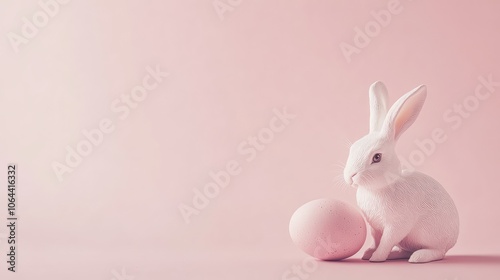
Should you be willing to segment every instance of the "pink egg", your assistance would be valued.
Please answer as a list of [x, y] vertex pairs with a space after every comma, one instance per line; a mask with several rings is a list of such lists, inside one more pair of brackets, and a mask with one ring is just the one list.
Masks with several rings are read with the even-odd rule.
[[350, 257], [360, 250], [364, 243], [366, 238], [366, 224], [359, 210], [355, 207], [345, 202], [334, 199], [318, 199], [309, 202], [298, 208], [292, 216], [289, 226], [289, 232], [294, 243], [302, 250], [309, 255], [322, 260], [339, 260]]

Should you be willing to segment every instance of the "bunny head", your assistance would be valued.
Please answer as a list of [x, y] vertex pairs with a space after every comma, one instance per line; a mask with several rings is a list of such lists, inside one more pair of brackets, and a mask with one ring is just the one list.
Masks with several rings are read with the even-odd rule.
[[352, 144], [344, 172], [344, 179], [346, 183], [352, 186], [361, 186], [369, 188], [383, 188], [389, 185], [391, 181], [397, 179], [401, 174], [401, 164], [395, 152], [395, 146], [400, 136], [416, 119], [422, 107], [426, 97], [426, 87], [422, 85], [407, 93], [394, 103], [394, 104], [388, 111], [388, 96], [387, 89], [382, 82], [378, 81], [371, 85], [369, 91], [370, 117], [369, 134], [363, 137]]

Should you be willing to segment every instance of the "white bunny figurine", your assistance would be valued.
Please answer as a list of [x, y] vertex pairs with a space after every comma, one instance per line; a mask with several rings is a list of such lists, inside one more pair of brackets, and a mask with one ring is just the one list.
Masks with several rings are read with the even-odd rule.
[[374, 244], [364, 254], [362, 259], [374, 262], [382, 262], [388, 259], [408, 259], [412, 263], [424, 263], [443, 259], [447, 251], [455, 245], [459, 231], [459, 219], [457, 210], [451, 197], [439, 183], [428, 175], [415, 171], [403, 170], [395, 151], [395, 146], [400, 136], [416, 119], [426, 98], [426, 88], [423, 84], [402, 96], [388, 111], [388, 96], [386, 86], [378, 81], [371, 85], [369, 92], [370, 110], [370, 130], [368, 134], [352, 144], [344, 172], [344, 179], [348, 184], [357, 188], [356, 198], [358, 204], [371, 228]]

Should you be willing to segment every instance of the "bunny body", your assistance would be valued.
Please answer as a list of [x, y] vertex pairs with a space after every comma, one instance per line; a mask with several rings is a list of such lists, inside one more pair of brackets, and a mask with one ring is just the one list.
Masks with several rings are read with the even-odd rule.
[[374, 243], [372, 247], [365, 252], [363, 258], [377, 263], [389, 259], [409, 258], [409, 262], [418, 263], [443, 259], [448, 250], [454, 246], [458, 238], [459, 226], [458, 212], [451, 197], [441, 185], [431, 177], [422, 173], [403, 170], [395, 151], [395, 145], [401, 133], [413, 123], [421, 108], [426, 95], [425, 86], [419, 87], [400, 98], [387, 113], [387, 93], [384, 85], [377, 81], [370, 89], [370, 133], [353, 144], [344, 172], [346, 182], [357, 187], [356, 200], [371, 228]]
[[[365, 217], [372, 229], [372, 236], [381, 238], [385, 228], [391, 228], [394, 232], [395, 239], [390, 243], [385, 251], [390, 251], [386, 258], [391, 258], [390, 254], [394, 245], [398, 247], [395, 252], [407, 252], [407, 254], [393, 254], [392, 258], [410, 257], [411, 253], [423, 249], [435, 249], [437, 257], [442, 258], [448, 250], [454, 246], [457, 240], [459, 223], [457, 210], [451, 198], [441, 185], [431, 177], [419, 172], [402, 171], [400, 179], [385, 188], [378, 190], [372, 190], [362, 186], [358, 186], [356, 197], [358, 205], [364, 213]], [[435, 260], [433, 255], [426, 258], [418, 254], [410, 261], [415, 262], [425, 262]], [[363, 258], [367, 259], [373, 257], [372, 261], [384, 261], [384, 256], [376, 256], [370, 255], [370, 249], [369, 253]]]

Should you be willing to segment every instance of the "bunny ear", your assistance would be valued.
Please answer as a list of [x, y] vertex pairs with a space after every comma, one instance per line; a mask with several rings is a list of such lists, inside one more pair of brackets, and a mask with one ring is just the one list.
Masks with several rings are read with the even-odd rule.
[[386, 134], [389, 139], [397, 140], [406, 129], [413, 124], [419, 113], [424, 103], [427, 94], [425, 85], [421, 85], [403, 96], [392, 106], [387, 114], [382, 130], [383, 133]]
[[388, 95], [386, 86], [380, 81], [377, 81], [371, 85], [369, 91], [370, 115], [370, 133], [375, 131], [379, 131], [382, 126], [387, 113], [388, 101]]

